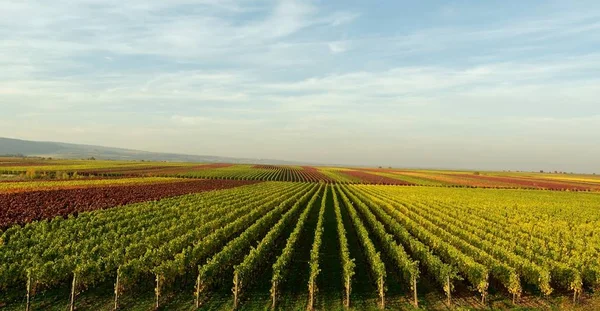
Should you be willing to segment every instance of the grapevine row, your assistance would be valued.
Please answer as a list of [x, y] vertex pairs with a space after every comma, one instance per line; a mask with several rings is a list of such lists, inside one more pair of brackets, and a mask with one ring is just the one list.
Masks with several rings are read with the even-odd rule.
[[321, 252], [322, 237], [324, 229], [323, 226], [326, 203], [328, 188], [326, 188], [322, 198], [321, 206], [319, 211], [317, 225], [315, 231], [314, 239], [310, 254], [309, 269], [308, 294], [309, 292], [308, 309], [310, 310], [314, 310], [314, 305], [315, 297], [317, 290], [317, 279], [320, 272], [319, 264], [320, 250]]
[[[250, 285], [258, 276], [268, 261], [268, 257], [273, 253], [279, 243], [278, 242], [281, 238], [283, 233], [289, 226], [293, 220], [295, 215], [291, 210], [301, 209], [304, 202], [301, 198], [292, 208], [289, 213], [283, 216], [277, 224], [269, 231], [256, 248], [252, 248], [241, 263], [234, 267], [234, 286], [233, 290], [234, 296], [234, 306], [237, 306], [239, 300], [245, 288]], [[314, 202], [321, 192], [323, 185], [321, 185], [317, 191], [313, 194], [311, 199], [304, 209], [300, 217], [307, 214]]]
[[369, 263], [369, 267], [375, 279], [379, 297], [379, 309], [385, 309], [385, 287], [386, 271], [385, 266], [380, 257], [380, 253], [376, 249], [370, 238], [367, 230], [362, 222], [355, 212], [352, 214], [353, 209], [352, 204], [341, 190], [340, 191], [338, 186], [338, 192], [350, 214], [350, 219], [358, 235], [362, 247]]
[[417, 289], [417, 280], [419, 277], [419, 271], [418, 262], [411, 259], [402, 246], [397, 243], [392, 235], [387, 232], [385, 228], [368, 209], [365, 204], [356, 198], [346, 187], [342, 187], [343, 192], [350, 198], [352, 203], [348, 205], [348, 209], [352, 218], [356, 218], [358, 217], [356, 209], [354, 207], [355, 204], [373, 233], [377, 238], [385, 253], [393, 262], [406, 283], [413, 291], [413, 302], [416, 307], [418, 307]]
[[342, 275], [344, 287], [344, 307], [350, 307], [350, 297], [352, 286], [352, 278], [354, 277], [356, 265], [353, 258], [351, 258], [349, 248], [347, 236], [342, 217], [341, 210], [335, 187], [332, 187], [332, 194], [334, 202], [334, 209], [336, 221], [336, 227], [338, 236], [338, 240], [340, 248], [340, 255], [342, 267]]
[[364, 213], [372, 212], [376, 216], [402, 244], [407, 249], [409, 250], [413, 258], [417, 259], [424, 270], [428, 271], [430, 275], [446, 293], [449, 304], [451, 299], [451, 294], [454, 287], [453, 282], [460, 279], [457, 273], [456, 268], [443, 262], [440, 258], [433, 253], [430, 248], [414, 237], [397, 221], [383, 209], [361, 193], [354, 192], [355, 199], [365, 205]]
[[304, 226], [312, 210], [317, 197], [318, 196], [313, 196], [309, 202], [306, 209], [302, 213], [299, 218], [294, 229], [288, 238], [285, 246], [281, 254], [273, 265], [273, 273], [271, 281], [271, 287], [272, 307], [275, 308], [278, 297], [279, 296], [280, 288], [283, 284], [287, 275], [289, 274], [293, 257], [294, 251], [299, 240], [303, 235]]
[[451, 245], [414, 222], [396, 208], [396, 206], [392, 207], [388, 202], [375, 197], [370, 197], [373, 202], [378, 204], [385, 211], [409, 231], [411, 235], [417, 238], [425, 244], [429, 246], [432, 250], [446, 262], [456, 266], [458, 270], [482, 295], [482, 300], [484, 300], [487, 293], [489, 272], [488, 268], [477, 262], [472, 258]]
[[[315, 184], [308, 192], [302, 193], [302, 197], [297, 200], [293, 197], [283, 202], [282, 204], [246, 229], [241, 235], [232, 240], [220, 251], [207, 261], [207, 263], [198, 267], [198, 276], [196, 286], [196, 305], [200, 306], [200, 295], [203, 294], [210, 288], [221, 280], [224, 274], [230, 271], [252, 245], [255, 240], [262, 235], [278, 221], [280, 215], [283, 214], [283, 218], [280, 221], [286, 222], [296, 216], [301, 207], [317, 189], [319, 185]], [[289, 210], [289, 204], [296, 203]]]

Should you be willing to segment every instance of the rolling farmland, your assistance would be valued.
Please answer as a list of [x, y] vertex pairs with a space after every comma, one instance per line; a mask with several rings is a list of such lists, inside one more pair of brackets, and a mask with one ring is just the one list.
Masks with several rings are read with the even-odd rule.
[[297, 166], [46, 160], [14, 159], [0, 161], [3, 177], [0, 187], [0, 309], [11, 310], [266, 310], [355, 310], [402, 309], [447, 310], [457, 308], [597, 310], [600, 297], [600, 180], [592, 175], [443, 171]]

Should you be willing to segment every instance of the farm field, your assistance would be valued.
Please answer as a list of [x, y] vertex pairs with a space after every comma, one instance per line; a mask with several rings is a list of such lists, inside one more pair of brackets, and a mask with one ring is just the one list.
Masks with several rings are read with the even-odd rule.
[[6, 180], [0, 182], [0, 307], [4, 310], [155, 310], [307, 310], [381, 310], [517, 309], [524, 310], [597, 310], [600, 306], [600, 198], [595, 175], [550, 175], [531, 173], [432, 171], [360, 168], [216, 164], [187, 164], [143, 163], [16, 159], [2, 162]]
[[0, 158], [0, 175], [4, 176], [0, 181], [0, 192], [5, 187], [2, 182], [35, 179], [53, 180], [70, 179], [75, 175], [79, 178], [125, 178], [148, 177], [164, 177], [208, 179], [244, 180], [301, 182], [318, 182], [352, 184], [373, 184], [415, 186], [458, 187], [555, 190], [562, 191], [600, 191], [600, 176], [557, 173], [454, 171], [381, 168], [368, 168], [301, 166], [233, 164], [221, 163], [193, 163], [83, 160], [43, 160], [36, 158]]
[[[51, 218], [61, 216], [75, 215], [80, 212], [106, 208], [138, 202], [151, 201], [169, 197], [192, 193], [221, 189], [225, 189], [241, 185], [254, 183], [254, 181], [231, 180], [227, 181], [219, 180], [172, 180], [162, 181], [158, 180], [154, 183], [120, 184], [117, 178], [114, 185], [107, 185], [98, 182], [105, 180], [92, 180], [83, 188], [62, 188], [10, 193], [0, 193], [0, 228], [5, 228], [14, 224], [24, 224], [36, 220]], [[94, 183], [99, 186], [93, 187]]]

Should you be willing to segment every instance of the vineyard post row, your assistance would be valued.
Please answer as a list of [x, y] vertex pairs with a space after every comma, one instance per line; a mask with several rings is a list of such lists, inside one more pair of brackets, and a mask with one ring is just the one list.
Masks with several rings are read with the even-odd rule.
[[[205, 241], [218, 241], [213, 238], [224, 228], [230, 229], [235, 226], [245, 226], [263, 214], [271, 208], [270, 204], [278, 195], [266, 195], [265, 199], [259, 199], [248, 204], [241, 200], [234, 204], [231, 200], [232, 205], [224, 204], [219, 208], [210, 212], [206, 216], [214, 215], [219, 218], [206, 222], [203, 226], [182, 228], [176, 235], [170, 237], [166, 236], [158, 237], [162, 232], [157, 232], [156, 238], [151, 235], [147, 237], [146, 241], [150, 240], [159, 241], [154, 250], [139, 254], [132, 253], [117, 269], [117, 282], [115, 282], [115, 308], [118, 308], [118, 298], [126, 285], [130, 285], [141, 279], [143, 275], [154, 273], [156, 281], [156, 292], [158, 297], [165, 283], [171, 282], [189, 268], [183, 262], [192, 262], [199, 259], [193, 256], [198, 253], [193, 251]], [[193, 248], [184, 246], [195, 239], [197, 241]], [[295, 192], [285, 191], [278, 194], [282, 195]], [[178, 250], [183, 250], [178, 254], [173, 254]], [[217, 229], [224, 225], [227, 225], [223, 228]], [[144, 241], [141, 243], [149, 243]]]
[[279, 295], [280, 289], [284, 284], [286, 276], [289, 274], [295, 249], [299, 240], [307, 234], [305, 227], [306, 222], [314, 208], [317, 196], [313, 196], [305, 209], [300, 216], [294, 229], [288, 238], [285, 246], [283, 250], [276, 260], [272, 267], [273, 271], [271, 282], [271, 288], [272, 308], [275, 309]]
[[349, 213], [350, 219], [358, 235], [359, 241], [367, 258], [369, 265], [369, 269], [375, 280], [379, 298], [378, 304], [380, 309], [385, 309], [385, 291], [386, 269], [379, 252], [378, 252], [370, 238], [368, 231], [354, 210], [352, 204], [341, 190], [340, 190], [338, 185], [338, 192], [345, 206]]
[[[128, 253], [114, 252], [123, 249], [129, 242], [125, 239], [128, 235], [114, 234], [116, 229], [125, 234], [129, 234], [131, 241], [143, 241], [141, 234], [150, 234], [157, 231], [163, 231], [167, 226], [161, 226], [164, 219], [152, 217], [153, 211], [159, 210], [168, 216], [168, 212], [177, 210], [183, 213], [195, 213], [189, 215], [214, 215], [218, 212], [205, 214], [195, 212], [199, 207], [188, 210], [172, 203], [187, 200], [196, 196], [184, 196], [176, 199], [170, 199], [155, 203], [134, 204], [131, 208], [108, 210], [81, 214], [79, 218], [57, 219], [24, 227], [14, 227], [2, 234], [3, 254], [7, 255], [0, 265], [0, 274], [6, 276], [2, 278], [4, 288], [14, 288], [12, 284], [21, 280], [23, 273], [30, 298], [36, 285], [49, 285], [61, 283], [69, 274], [73, 274], [72, 288], [90, 285], [104, 280], [115, 271], [112, 267]], [[64, 256], [48, 262], [42, 261], [41, 253], [61, 249], [68, 251], [56, 254]], [[145, 223], [144, 219], [151, 220], [157, 225], [149, 225], [147, 231], [140, 231], [135, 228]], [[237, 189], [208, 195], [215, 197], [237, 193]], [[93, 222], [106, 223], [108, 227], [92, 225], [88, 231], [87, 226]], [[33, 247], [20, 247], [25, 243], [33, 243]], [[178, 223], [185, 225], [194, 223], [190, 220]], [[88, 251], [94, 244], [96, 250], [93, 254]], [[77, 233], [80, 237], [76, 239], [70, 238]], [[161, 208], [163, 204], [171, 204], [172, 206]], [[118, 221], [109, 221], [114, 215]], [[107, 239], [103, 234], [109, 234], [111, 238]], [[93, 233], [101, 228], [104, 232]], [[188, 232], [187, 229], [173, 232]], [[256, 191], [263, 191], [255, 186]], [[208, 200], [205, 206], [211, 205]], [[72, 293], [70, 299], [75, 300]], [[235, 208], [230, 213], [236, 213]], [[121, 236], [118, 240], [112, 238]], [[69, 244], [69, 249], [63, 246]], [[74, 254], [68, 254], [70, 249]], [[110, 243], [117, 243], [113, 247]], [[79, 258], [85, 254], [86, 258]], [[52, 230], [46, 231], [49, 226]], [[104, 249], [110, 253], [105, 253]], [[35, 255], [39, 251], [40, 255]]]
[[300, 216], [301, 218], [312, 206], [321, 193], [325, 186], [321, 184], [311, 198], [306, 207], [304, 204], [308, 196], [304, 197], [297, 201], [289, 212], [285, 214], [260, 242], [257, 247], [251, 249], [250, 253], [246, 255], [241, 263], [234, 267], [233, 287], [232, 291], [234, 295], [234, 308], [237, 307], [239, 300], [245, 286], [252, 284], [254, 280], [258, 279], [260, 272], [264, 270], [266, 262], [270, 262], [270, 257], [277, 248], [278, 243], [282, 238], [283, 233], [293, 222], [298, 212], [303, 210]]
[[458, 272], [454, 266], [444, 263], [440, 257], [433, 253], [431, 249], [416, 238], [412, 234], [384, 209], [372, 202], [362, 197], [360, 193], [355, 192], [354, 195], [360, 197], [357, 201], [363, 203], [358, 205], [360, 210], [365, 214], [369, 212], [373, 213], [379, 220], [383, 222], [385, 226], [402, 245], [407, 248], [414, 257], [419, 260], [420, 266], [429, 273], [440, 287], [442, 287], [447, 296], [447, 304], [451, 305], [451, 294], [454, 288], [453, 281], [462, 279], [458, 276]]
[[[208, 260], [206, 264], [198, 266], [198, 275], [196, 285], [196, 306], [199, 307], [201, 295], [206, 293], [207, 290], [221, 280], [220, 276], [225, 272], [234, 266], [240, 257], [244, 256], [246, 250], [248, 250], [253, 242], [272, 226], [276, 223], [280, 215], [285, 214], [284, 218], [288, 219], [297, 213], [299, 206], [307, 201], [310, 196], [316, 192], [319, 184], [315, 184], [307, 191], [301, 192], [285, 201], [258, 221], [249, 227], [239, 236], [233, 240], [229, 241], [224, 248]], [[294, 207], [288, 209], [292, 203]], [[300, 199], [297, 198], [301, 195]]]
[[336, 227], [338, 236], [338, 240], [340, 248], [340, 255], [342, 266], [342, 274], [344, 289], [343, 303], [346, 308], [350, 308], [350, 298], [352, 287], [352, 280], [355, 274], [355, 267], [356, 269], [355, 259], [351, 257], [347, 235], [342, 218], [341, 209], [335, 187], [332, 187], [332, 192], [334, 205], [334, 209], [336, 221]]
[[[454, 245], [473, 256], [476, 260], [481, 262], [490, 268], [494, 277], [499, 280], [507, 288], [514, 298], [520, 296], [521, 290], [518, 273], [529, 283], [536, 286], [546, 295], [552, 292], [550, 281], [564, 289], [573, 290], [575, 299], [582, 292], [582, 278], [579, 272], [563, 263], [557, 262], [550, 258], [537, 255], [533, 252], [528, 252], [527, 257], [525, 250], [519, 246], [521, 241], [513, 242], [505, 241], [503, 237], [497, 236], [494, 240], [489, 240], [488, 234], [484, 234], [479, 226], [474, 226], [464, 217], [460, 215], [454, 215], [450, 217], [442, 212], [443, 209], [434, 209], [425, 204], [421, 204], [417, 202], [404, 202], [398, 197], [386, 199], [391, 202], [402, 203], [396, 207], [410, 217], [415, 219], [421, 226], [428, 228]], [[365, 186], [372, 194], [374, 189]], [[383, 193], [377, 193], [380, 197], [384, 198]], [[498, 226], [485, 227], [489, 230]], [[497, 235], [497, 230], [493, 231]]]
[[[240, 206], [236, 207], [238, 203], [229, 206], [232, 210], [227, 212], [218, 219], [207, 223], [192, 230], [192, 235], [185, 234], [166, 243], [158, 252], [148, 252], [142, 256], [134, 259], [119, 267], [117, 277], [132, 282], [138, 280], [141, 274], [154, 273], [156, 282], [155, 291], [159, 299], [164, 286], [174, 282], [176, 278], [183, 275], [209, 254], [211, 250], [225, 243], [230, 237], [244, 229], [286, 199], [288, 195], [294, 195], [307, 185], [298, 187], [293, 187], [282, 192], [277, 192], [266, 195], [264, 198], [254, 197], [239, 201]], [[115, 300], [121, 288], [115, 284]], [[223, 204], [226, 210], [230, 204]], [[248, 200], [252, 200], [249, 204]]]
[[487, 293], [489, 274], [488, 268], [477, 262], [472, 258], [457, 248], [451, 245], [429, 231], [415, 223], [395, 207], [392, 207], [388, 202], [373, 196], [369, 196], [368, 202], [374, 206], [374, 209], [382, 208], [387, 214], [391, 216], [409, 231], [412, 236], [423, 242], [429, 247], [445, 262], [449, 263], [458, 268], [458, 270], [480, 293], [482, 297], [482, 301], [484, 301]]
[[419, 262], [412, 259], [406, 252], [402, 245], [398, 244], [392, 235], [387, 232], [385, 228], [360, 200], [346, 187], [341, 187], [342, 191], [351, 201], [347, 206], [352, 218], [358, 218], [357, 208], [359, 211], [369, 228], [382, 247], [386, 256], [391, 259], [406, 285], [413, 291], [413, 305], [418, 308], [417, 282], [420, 273], [419, 268]]
[[315, 230], [314, 239], [310, 253], [308, 291], [309, 295], [308, 304], [308, 310], [314, 310], [315, 297], [317, 290], [317, 279], [321, 270], [320, 271], [319, 264], [319, 260], [321, 248], [322, 241], [324, 216], [326, 206], [326, 202], [328, 193], [328, 187], [326, 187], [322, 198], [321, 205], [318, 216], [318, 220], [317, 225]]

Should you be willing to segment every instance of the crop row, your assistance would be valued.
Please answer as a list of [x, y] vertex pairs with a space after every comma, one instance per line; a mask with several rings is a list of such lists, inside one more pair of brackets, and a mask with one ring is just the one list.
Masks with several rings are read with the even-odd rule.
[[186, 177], [209, 178], [222, 178], [231, 179], [254, 180], [277, 181], [307, 182], [335, 182], [336, 180], [328, 176], [313, 168], [307, 167], [297, 167], [299, 168], [285, 166], [263, 165], [255, 166], [241, 165], [234, 166], [209, 170], [187, 172], [177, 176]]
[[57, 190], [20, 192], [14, 193], [0, 193], [0, 228], [5, 228], [15, 224], [25, 224], [36, 220], [47, 219], [59, 216], [63, 217], [81, 212], [108, 208], [127, 204], [154, 200], [191, 193], [230, 188], [253, 183], [252, 181], [218, 180], [195, 180], [191, 181], [170, 181], [158, 183], [111, 186], [105, 186], [90, 188], [61, 189]]
[[548, 174], [517, 172], [479, 172], [431, 170], [411, 170], [387, 168], [358, 168], [275, 165], [255, 165], [216, 163], [208, 164], [130, 161], [48, 160], [41, 159], [0, 158], [0, 174], [17, 175], [12, 179], [25, 178], [57, 179], [73, 175], [76, 171], [78, 176], [125, 177], [177, 177], [246, 180], [339, 183], [344, 184], [365, 184], [410, 185], [448, 187], [461, 187], [558, 190], [569, 191], [600, 191], [600, 179], [592, 175], [580, 175], [561, 173]]
[[364, 171], [356, 170], [346, 170], [348, 171], [343, 171], [343, 173], [353, 177], [358, 178], [361, 182], [371, 184], [376, 184], [397, 185], [413, 185], [412, 183], [401, 180], [400, 179], [392, 178], [382, 175], [372, 174]]
[[118, 186], [150, 184], [186, 181], [185, 179], [170, 177], [136, 177], [132, 178], [98, 178], [86, 179], [64, 180], [26, 180], [10, 182], [0, 182], [0, 193], [12, 193], [34, 191], [85, 188], [89, 188], [109, 186]]

